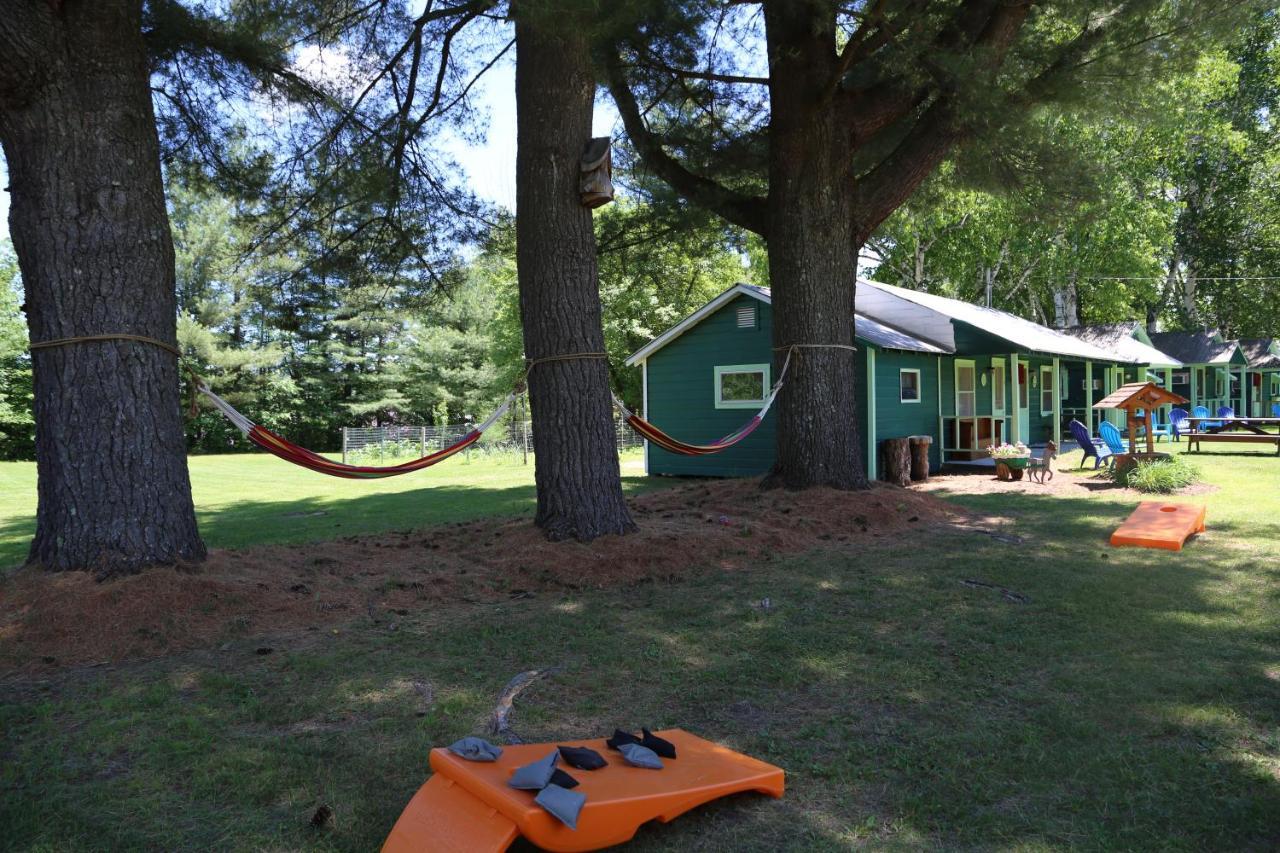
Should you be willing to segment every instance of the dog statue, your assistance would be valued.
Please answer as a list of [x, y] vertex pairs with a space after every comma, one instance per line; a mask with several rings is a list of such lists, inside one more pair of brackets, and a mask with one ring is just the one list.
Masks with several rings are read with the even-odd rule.
[[1040, 484], [1044, 484], [1053, 479], [1054, 475], [1052, 464], [1057, 455], [1057, 445], [1051, 440], [1046, 443], [1044, 454], [1040, 459], [1032, 458], [1028, 465], [1028, 475], [1031, 480]]

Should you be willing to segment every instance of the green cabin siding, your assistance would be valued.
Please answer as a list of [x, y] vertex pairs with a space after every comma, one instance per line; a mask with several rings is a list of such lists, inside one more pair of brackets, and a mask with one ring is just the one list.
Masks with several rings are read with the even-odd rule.
[[[714, 402], [714, 370], [715, 366], [772, 363], [770, 382], [776, 381], [781, 364], [772, 357], [771, 326], [771, 305], [741, 294], [647, 358], [648, 420], [662, 430], [686, 443], [710, 443], [738, 429], [756, 413], [753, 409], [716, 409]], [[765, 473], [772, 465], [775, 456], [776, 416], [771, 410], [759, 427], [741, 443], [717, 454], [701, 457], [689, 457], [668, 453], [650, 444], [648, 450], [649, 473], [674, 475], [753, 476]], [[737, 308], [748, 305], [756, 307], [756, 323], [753, 329], [737, 328]]]
[[[940, 444], [938, 434], [938, 357], [934, 355], [876, 348], [876, 389], [877, 440], [915, 435], [930, 435], [935, 439], [930, 448], [930, 467], [935, 470], [940, 466]], [[907, 369], [920, 371], [920, 403], [903, 403], [900, 399], [900, 372]], [[859, 376], [865, 376], [865, 354]], [[868, 347], [860, 342], [860, 353]], [[858, 421], [865, 424], [865, 415]]]
[[[930, 462], [934, 470], [941, 468], [943, 448], [953, 445], [952, 435], [942, 436], [939, 427], [956, 417], [955, 370], [957, 361], [973, 362], [976, 379], [975, 416], [993, 416], [993, 359], [1005, 362], [1003, 430], [1006, 441], [1019, 439], [1012, 432], [1016, 402], [1012, 361], [1014, 354], [1026, 371], [1028, 405], [1019, 418], [1027, 423], [1023, 434], [1030, 443], [1040, 443], [1054, 436], [1053, 413], [1041, 414], [1041, 367], [1053, 367], [1053, 357], [1019, 352], [1009, 341], [960, 321], [953, 321], [958, 353], [954, 356], [881, 349], [858, 339], [855, 402], [865, 463], [867, 449], [868, 355], [874, 353], [875, 440], [914, 435], [932, 435]], [[681, 440], [697, 443], [711, 442], [741, 427], [754, 413], [754, 409], [716, 409], [714, 379], [716, 366], [772, 363], [770, 381], [776, 381], [782, 360], [773, 356], [771, 335], [772, 307], [745, 293], [734, 298], [646, 358], [648, 421]], [[756, 476], [766, 473], [775, 461], [776, 417], [772, 411], [756, 431], [743, 442], [718, 454], [688, 458], [648, 446], [648, 472], [661, 475]], [[1060, 409], [1084, 409], [1084, 362], [1063, 357], [1059, 361], [1058, 383], [1066, 382], [1067, 397], [1060, 402]], [[920, 403], [905, 403], [900, 400], [900, 372], [906, 368], [920, 371]], [[1092, 394], [1095, 403], [1114, 385], [1114, 363], [1094, 362], [1094, 376], [1105, 384]], [[748, 305], [756, 307], [755, 327], [738, 328], [738, 308]], [[1124, 380], [1132, 381], [1145, 374], [1145, 366], [1126, 366]]]

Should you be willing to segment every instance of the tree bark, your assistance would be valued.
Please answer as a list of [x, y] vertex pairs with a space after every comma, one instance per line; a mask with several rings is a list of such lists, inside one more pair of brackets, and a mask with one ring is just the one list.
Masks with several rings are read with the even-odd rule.
[[777, 410], [777, 457], [765, 485], [801, 488], [816, 486], [855, 489], [867, 487], [861, 449], [858, 408], [855, 395], [854, 310], [858, 256], [862, 242], [855, 239], [853, 201], [853, 139], [841, 108], [826, 98], [825, 85], [835, 73], [835, 17], [827, 2], [798, 1], [765, 3], [765, 19], [769, 54], [771, 111], [768, 216], [769, 273], [773, 288], [773, 341], [781, 358], [791, 345], [806, 345], [794, 351]]
[[[149, 336], [176, 346], [176, 300], [174, 259], [159, 163], [159, 151], [138, 0], [57, 3], [17, 0], [0, 17], [0, 135], [11, 179], [10, 228], [25, 286], [30, 337], [33, 342], [95, 334], [128, 333]], [[33, 352], [38, 483], [37, 527], [28, 561], [54, 570], [83, 569], [109, 575], [136, 571], [148, 565], [201, 559], [206, 550], [198, 534], [190, 490], [180, 406], [178, 365], [174, 355], [152, 344], [110, 340], [42, 349]]]
[[881, 479], [887, 482], [904, 487], [911, 484], [911, 455], [908, 437], [887, 438], [879, 442], [879, 461], [881, 472]]
[[517, 198], [517, 251], [519, 294], [526, 355], [535, 362], [528, 377], [534, 448], [537, 507], [535, 522], [552, 541], [571, 538], [587, 541], [605, 534], [622, 534], [636, 530], [622, 494], [606, 362], [600, 357], [539, 361], [548, 357], [605, 352], [592, 215], [579, 201], [579, 160], [590, 136], [595, 88], [584, 27], [551, 18], [550, 4], [522, 3], [516, 6]]

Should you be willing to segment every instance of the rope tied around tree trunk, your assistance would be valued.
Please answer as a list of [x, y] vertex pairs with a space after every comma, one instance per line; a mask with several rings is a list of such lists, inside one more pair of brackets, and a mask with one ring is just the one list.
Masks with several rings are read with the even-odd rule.
[[68, 337], [29, 343], [29, 350], [33, 352], [40, 349], [47, 349], [82, 343], [101, 342], [122, 340], [149, 344], [172, 354], [177, 358], [179, 368], [187, 372], [190, 397], [187, 417], [194, 418], [199, 414], [198, 395], [202, 389], [208, 389], [199, 373], [186, 361], [181, 350], [176, 346], [152, 337], [129, 333], [111, 333]]
[[79, 343], [118, 340], [125, 340], [146, 343], [170, 352], [181, 359], [183, 354], [178, 347], [152, 337], [127, 333], [113, 333], [92, 335], [68, 337], [39, 342], [34, 342], [29, 345], [29, 350], [34, 351], [40, 349], [59, 347]]
[[842, 349], [854, 352], [858, 351], [857, 346], [832, 343], [825, 344], [819, 343], [796, 343], [775, 347], [772, 350], [776, 352], [785, 350], [789, 352], [800, 349], [809, 348], [821, 349], [822, 348], [829, 348]]
[[517, 390], [523, 390], [529, 375], [535, 366], [542, 363], [586, 359], [608, 359], [608, 354], [604, 352], [585, 352], [546, 356], [537, 358], [526, 358], [524, 371], [516, 384]]

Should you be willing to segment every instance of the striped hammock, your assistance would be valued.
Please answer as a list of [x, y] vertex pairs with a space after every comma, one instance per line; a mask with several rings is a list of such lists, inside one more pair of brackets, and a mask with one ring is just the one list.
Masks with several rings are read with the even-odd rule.
[[394, 466], [357, 466], [334, 461], [295, 444], [250, 420], [203, 384], [197, 389], [254, 444], [284, 460], [319, 473], [347, 479], [377, 479], [409, 473], [427, 468], [445, 460], [475, 443], [485, 431], [506, 413], [516, 396], [516, 391], [509, 394], [489, 418], [451, 445], [426, 456]]
[[727, 449], [742, 441], [758, 428], [767, 414], [782, 386], [782, 381], [788, 364], [784, 364], [783, 371], [765, 399], [762, 408], [745, 424], [735, 431], [709, 444], [691, 444], [679, 441], [630, 411], [615, 393], [613, 396], [614, 404], [631, 427], [646, 440], [662, 449], [677, 455], [692, 456], [711, 455]]

